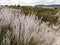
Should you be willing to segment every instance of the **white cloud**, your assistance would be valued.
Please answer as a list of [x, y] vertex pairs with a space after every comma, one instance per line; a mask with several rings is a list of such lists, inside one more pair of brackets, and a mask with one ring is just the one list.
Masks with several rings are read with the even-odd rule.
[[0, 0], [0, 5], [3, 5], [8, 4], [6, 5], [13, 4], [11, 5], [15, 4], [18, 5], [16, 4], [25, 5], [30, 5], [43, 4], [60, 4], [60, 0]]
[[17, 0], [0, 0], [0, 4], [3, 5], [8, 5], [13, 4], [11, 5], [15, 4], [18, 4], [19, 1]]
[[35, 5], [38, 0], [20, 0], [19, 3], [19, 4], [24, 5]]
[[47, 0], [47, 2], [54, 2], [56, 0]]
[[21, 0], [21, 2], [30, 4], [33, 3], [34, 3], [38, 0]]
[[56, 3], [60, 3], [60, 0], [55, 0]]
[[55, 4], [60, 4], [60, 0], [55, 0]]

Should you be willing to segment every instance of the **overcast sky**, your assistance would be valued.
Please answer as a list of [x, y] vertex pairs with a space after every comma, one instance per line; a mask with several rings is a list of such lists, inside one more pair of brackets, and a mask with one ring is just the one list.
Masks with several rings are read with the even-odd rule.
[[0, 0], [0, 5], [16, 5], [14, 4], [19, 5], [17, 4], [24, 5], [37, 5], [38, 3], [38, 5], [42, 4], [46, 5], [55, 4], [60, 4], [60, 0]]

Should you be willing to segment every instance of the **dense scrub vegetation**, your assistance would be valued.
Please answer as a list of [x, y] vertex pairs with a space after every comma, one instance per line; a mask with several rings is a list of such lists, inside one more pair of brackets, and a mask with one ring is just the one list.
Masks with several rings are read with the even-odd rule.
[[11, 8], [20, 9], [21, 11], [22, 12], [26, 15], [34, 14], [39, 17], [38, 18], [38, 19], [42, 19], [40, 18], [43, 17], [42, 20], [43, 21], [47, 22], [45, 21], [47, 21], [51, 23], [56, 23], [58, 20], [58, 16], [55, 16], [58, 11], [58, 9], [52, 8], [47, 8], [37, 7], [33, 6], [35, 7], [31, 6], [26, 6], [14, 5], [15, 6], [11, 5], [9, 6], [5, 5], [6, 7]]
[[53, 25], [48, 26], [49, 23], [47, 21], [46, 23], [41, 21], [41, 19], [37, 19], [36, 16], [37, 15], [30, 14], [32, 15], [27, 15], [21, 14], [21, 11], [16, 9], [4, 8], [3, 7], [0, 11], [0, 45], [60, 45], [60, 25], [57, 26]]

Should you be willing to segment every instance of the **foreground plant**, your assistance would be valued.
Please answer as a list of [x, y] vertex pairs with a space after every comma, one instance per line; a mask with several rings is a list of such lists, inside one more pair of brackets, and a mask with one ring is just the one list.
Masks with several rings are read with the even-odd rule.
[[[39, 19], [34, 15], [30, 14], [32, 15], [28, 16], [30, 15], [26, 16], [23, 14], [21, 14], [19, 10], [15, 9], [10, 9], [4, 8], [6, 9], [2, 9], [0, 13], [1, 13], [0, 16], [2, 20], [0, 22], [1, 26], [0, 31], [0, 45], [55, 45], [58, 43], [55, 42], [58, 40], [56, 40], [59, 36], [60, 38], [59, 34], [60, 36], [60, 32], [59, 31], [55, 32], [57, 31], [51, 27], [55, 25], [49, 26], [48, 27], [48, 23], [42, 22], [41, 20], [37, 20]], [[59, 28], [58, 30], [60, 30]], [[59, 45], [60, 44], [58, 44], [58, 45]], [[55, 43], [56, 43], [56, 44], [55, 44]]]

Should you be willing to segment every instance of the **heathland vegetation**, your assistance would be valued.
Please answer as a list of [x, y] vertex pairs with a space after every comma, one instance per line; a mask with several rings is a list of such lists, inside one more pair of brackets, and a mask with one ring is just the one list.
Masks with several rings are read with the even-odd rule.
[[34, 14], [39, 17], [38, 18], [39, 20], [42, 16], [43, 17], [42, 20], [43, 21], [47, 22], [46, 21], [53, 23], [56, 23], [58, 20], [59, 16], [56, 16], [57, 12], [58, 14], [59, 8], [53, 8], [55, 7], [51, 8], [47, 8], [46, 6], [46, 8], [34, 6], [35, 7], [31, 6], [26, 6], [14, 5], [9, 5], [11, 6], [5, 5], [5, 7], [11, 8], [15, 9], [13, 8], [17, 9], [22, 10], [20, 11], [26, 15], [29, 15]]
[[0, 9], [0, 45], [60, 45], [60, 26], [59, 22], [60, 24], [59, 20], [60, 22], [59, 17], [60, 19], [59, 15], [60, 15], [59, 9], [55, 8], [47, 8], [37, 7], [33, 6], [35, 7], [29, 6], [24, 6], [16, 5], [18, 6], [14, 5], [15, 6], [9, 5], [11, 6], [6, 5], [5, 6], [1, 6]]

